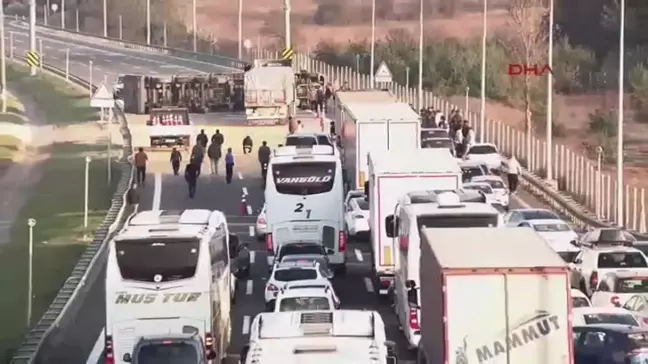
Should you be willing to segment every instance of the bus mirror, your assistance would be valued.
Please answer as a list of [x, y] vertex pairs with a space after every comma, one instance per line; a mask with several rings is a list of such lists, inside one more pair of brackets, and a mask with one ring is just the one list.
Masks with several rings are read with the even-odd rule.
[[399, 225], [398, 218], [393, 215], [390, 215], [385, 218], [385, 229], [387, 237], [392, 238], [394, 238], [397, 234], [398, 236], [398, 231]]
[[131, 354], [129, 353], [125, 353], [122, 358], [124, 362], [126, 362], [130, 363], [132, 360]]

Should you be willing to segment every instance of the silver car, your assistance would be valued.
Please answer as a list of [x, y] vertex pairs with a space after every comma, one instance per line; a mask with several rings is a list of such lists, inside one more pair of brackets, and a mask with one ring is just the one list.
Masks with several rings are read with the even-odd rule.
[[266, 204], [264, 204], [257, 218], [255, 225], [255, 234], [257, 238], [257, 239], [262, 240], [265, 238], [266, 234], [268, 234], [268, 227], [266, 215]]

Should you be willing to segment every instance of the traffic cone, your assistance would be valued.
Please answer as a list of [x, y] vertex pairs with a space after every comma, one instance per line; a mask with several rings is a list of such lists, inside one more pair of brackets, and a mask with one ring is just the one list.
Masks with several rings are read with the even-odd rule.
[[247, 214], [247, 209], [246, 196], [244, 195], [242, 195], [241, 199], [240, 212], [240, 216], [246, 216]]

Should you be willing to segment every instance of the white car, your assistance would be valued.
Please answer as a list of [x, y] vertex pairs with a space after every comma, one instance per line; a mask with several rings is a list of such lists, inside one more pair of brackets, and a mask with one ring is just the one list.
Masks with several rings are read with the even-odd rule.
[[572, 308], [591, 307], [592, 307], [592, 304], [588, 297], [583, 293], [580, 290], [571, 288], [571, 290]]
[[634, 314], [643, 326], [648, 326], [648, 298], [644, 295], [633, 295], [623, 306], [623, 308], [628, 310]]
[[364, 196], [360, 197], [353, 197], [348, 200], [345, 205], [345, 222], [347, 229], [347, 234], [351, 237], [358, 237], [361, 235], [367, 235], [369, 232], [369, 202], [365, 200]]
[[633, 313], [622, 308], [608, 307], [580, 307], [572, 309], [572, 326], [579, 326], [601, 324], [617, 324], [627, 326], [641, 326], [639, 322], [633, 314]]
[[462, 188], [465, 190], [471, 190], [478, 191], [484, 194], [486, 198], [487, 203], [493, 204], [494, 203], [498, 203], [496, 199], [495, 200], [495, 195], [493, 190], [490, 184], [482, 182], [466, 182], [468, 183], [463, 183]]
[[526, 209], [515, 209], [508, 212], [504, 218], [505, 223], [507, 227], [516, 227], [522, 222], [526, 221], [526, 222], [538, 220], [554, 220], [559, 222], [563, 222], [560, 216], [551, 210], [543, 209], [528, 208]]
[[456, 159], [462, 171], [462, 182], [470, 182], [474, 177], [488, 175], [489, 173], [488, 167], [484, 164], [478, 161], [468, 161], [461, 159]]
[[470, 161], [477, 161], [482, 163], [486, 165], [490, 171], [501, 170], [502, 160], [503, 160], [498, 150], [497, 146], [491, 143], [477, 143], [470, 145], [463, 158]]
[[493, 191], [495, 201], [505, 207], [509, 206], [509, 191], [503, 181], [501, 177], [493, 175], [487, 175], [485, 176], [477, 176], [472, 178], [471, 182], [484, 183], [488, 183], [491, 187]]
[[517, 226], [520, 227], [529, 227], [535, 230], [537, 234], [541, 236], [561, 257], [566, 262], [571, 263], [581, 249], [574, 244], [578, 239], [578, 235], [565, 221], [549, 219], [547, 220], [532, 220], [520, 222]]
[[629, 299], [636, 295], [648, 296], [648, 276], [639, 274], [631, 271], [620, 271], [609, 273], [602, 277], [599, 282], [591, 297], [592, 306], [603, 307], [621, 307], [625, 305]]
[[314, 261], [289, 261], [275, 264], [266, 285], [264, 292], [264, 297], [266, 303], [275, 299], [282, 288], [290, 282], [301, 281], [308, 281], [312, 283], [325, 284], [329, 283], [328, 277], [330, 273], [323, 270], [318, 262]]
[[299, 281], [286, 284], [280, 291], [274, 300], [268, 305], [267, 310], [276, 312], [297, 311], [331, 311], [340, 308], [340, 302], [330, 282], [323, 282], [315, 280], [316, 281]]
[[268, 226], [266, 216], [266, 204], [264, 204], [256, 220], [255, 227], [255, 232], [256, 236], [259, 240], [263, 240], [268, 232]]

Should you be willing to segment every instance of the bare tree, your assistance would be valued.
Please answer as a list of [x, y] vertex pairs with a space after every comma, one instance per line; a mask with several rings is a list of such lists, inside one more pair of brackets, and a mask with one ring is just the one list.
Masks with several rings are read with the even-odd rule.
[[[526, 66], [536, 66], [542, 70], [542, 65], [546, 64], [547, 36], [548, 34], [542, 25], [543, 16], [546, 14], [547, 10], [543, 5], [543, 0], [512, 0], [509, 6], [509, 13], [511, 17], [511, 25], [514, 31], [509, 40], [508, 45], [509, 52], [518, 62]], [[524, 105], [525, 113], [526, 151], [528, 157], [530, 154], [530, 143], [533, 132], [532, 115], [532, 94], [537, 83], [541, 79], [535, 75], [531, 75], [523, 71], [522, 80], [522, 100]]]

